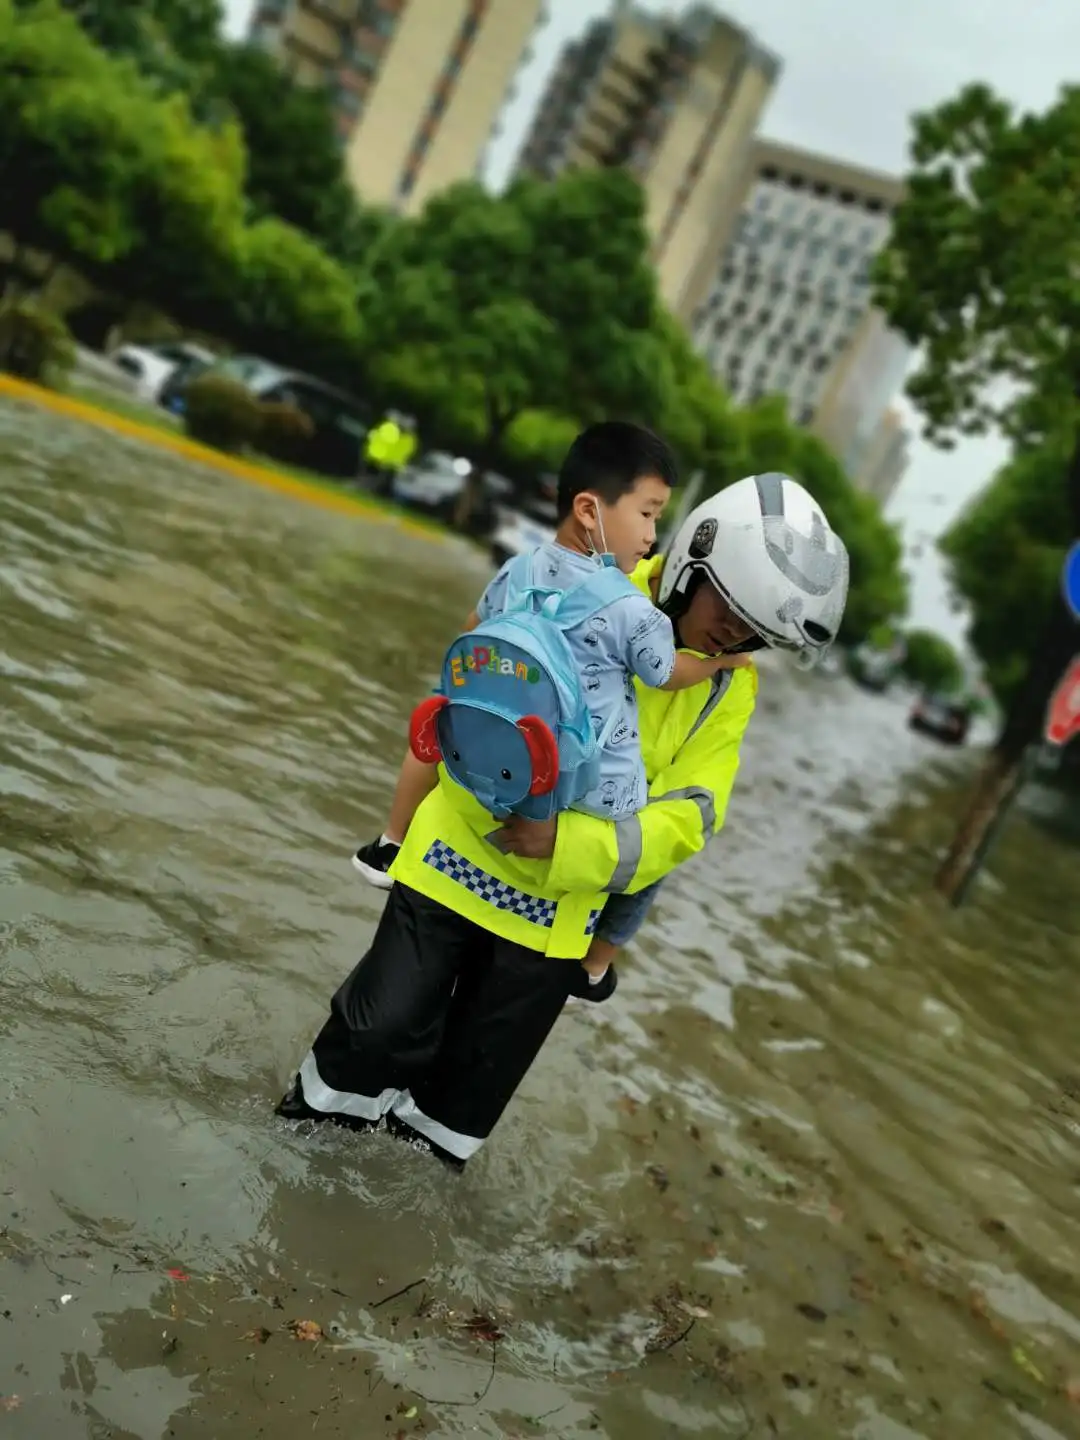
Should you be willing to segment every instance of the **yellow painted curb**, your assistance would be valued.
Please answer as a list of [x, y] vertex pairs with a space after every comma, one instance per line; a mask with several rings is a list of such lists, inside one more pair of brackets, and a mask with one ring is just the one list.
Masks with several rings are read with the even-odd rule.
[[224, 453], [178, 434], [174, 435], [91, 404], [6, 374], [0, 374], [0, 396], [26, 401], [39, 407], [151, 445], [229, 475], [333, 512], [361, 517], [372, 522], [392, 524], [405, 531], [435, 542], [442, 542], [444, 538], [438, 531], [373, 505], [349, 493], [280, 473]]

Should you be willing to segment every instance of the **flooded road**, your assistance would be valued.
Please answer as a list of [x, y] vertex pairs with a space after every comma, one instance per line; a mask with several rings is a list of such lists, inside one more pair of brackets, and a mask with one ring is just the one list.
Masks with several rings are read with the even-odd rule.
[[569, 1008], [494, 1138], [462, 1178], [387, 1137], [291, 1130], [270, 1113], [335, 988], [367, 944], [382, 900], [348, 866], [351, 844], [379, 830], [410, 710], [488, 573], [478, 553], [279, 498], [92, 430], [0, 401], [0, 1436], [26, 1440], [457, 1436], [645, 1440], [688, 1435], [870, 1440], [1055, 1440], [1080, 1434], [1080, 894], [1075, 853], [1018, 817], [970, 909], [947, 916], [926, 885], [966, 765], [905, 731], [903, 708], [770, 663], [726, 835], [668, 886], [612, 1005]]

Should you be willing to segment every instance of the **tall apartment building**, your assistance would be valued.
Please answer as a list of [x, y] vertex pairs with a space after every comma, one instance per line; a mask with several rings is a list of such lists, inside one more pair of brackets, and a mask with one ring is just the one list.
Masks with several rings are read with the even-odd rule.
[[551, 178], [566, 168], [622, 165], [643, 184], [661, 294], [675, 313], [688, 320], [702, 299], [714, 273], [734, 192], [761, 116], [780, 71], [780, 62], [746, 31], [700, 4], [678, 17], [650, 14], [621, 2], [610, 17], [594, 22], [559, 58], [519, 158], [518, 169]]
[[364, 200], [414, 214], [431, 194], [477, 173], [491, 132], [535, 27], [545, 19], [545, 0], [257, 0], [250, 37], [279, 57], [284, 67], [302, 83], [327, 85], [334, 99], [348, 178]]
[[755, 145], [729, 237], [706, 300], [693, 320], [694, 342], [724, 386], [743, 403], [772, 392], [786, 395], [795, 421], [810, 426], [827, 441], [852, 475], [858, 476], [865, 451], [901, 385], [910, 360], [910, 348], [871, 305], [870, 267], [889, 235], [892, 211], [904, 194], [899, 180], [824, 157], [765, 142]]
[[891, 406], [885, 413], [864, 451], [855, 478], [862, 489], [877, 498], [883, 508], [888, 504], [906, 474], [910, 458], [911, 434], [905, 426], [900, 412]]

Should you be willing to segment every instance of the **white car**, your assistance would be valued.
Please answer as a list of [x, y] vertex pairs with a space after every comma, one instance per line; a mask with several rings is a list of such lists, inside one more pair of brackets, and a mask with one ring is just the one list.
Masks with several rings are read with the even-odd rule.
[[187, 341], [171, 341], [144, 345], [126, 344], [118, 348], [109, 358], [115, 366], [131, 377], [138, 397], [152, 403], [156, 402], [163, 386], [179, 364], [192, 360], [211, 365], [218, 357], [205, 347]]
[[536, 549], [539, 545], [554, 541], [556, 532], [555, 507], [538, 501], [527, 509], [507, 509], [503, 511], [491, 541], [491, 557], [497, 567], [501, 567], [508, 560], [520, 554]]
[[455, 501], [472, 467], [468, 461], [445, 452], [433, 451], [426, 454], [394, 477], [391, 489], [392, 498], [399, 503], [437, 512]]

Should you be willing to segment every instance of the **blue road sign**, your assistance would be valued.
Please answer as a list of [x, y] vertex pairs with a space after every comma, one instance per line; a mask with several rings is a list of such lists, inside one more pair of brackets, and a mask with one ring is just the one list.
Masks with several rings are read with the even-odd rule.
[[1072, 545], [1067, 555], [1063, 575], [1063, 589], [1066, 602], [1076, 618], [1080, 620], [1080, 540]]

